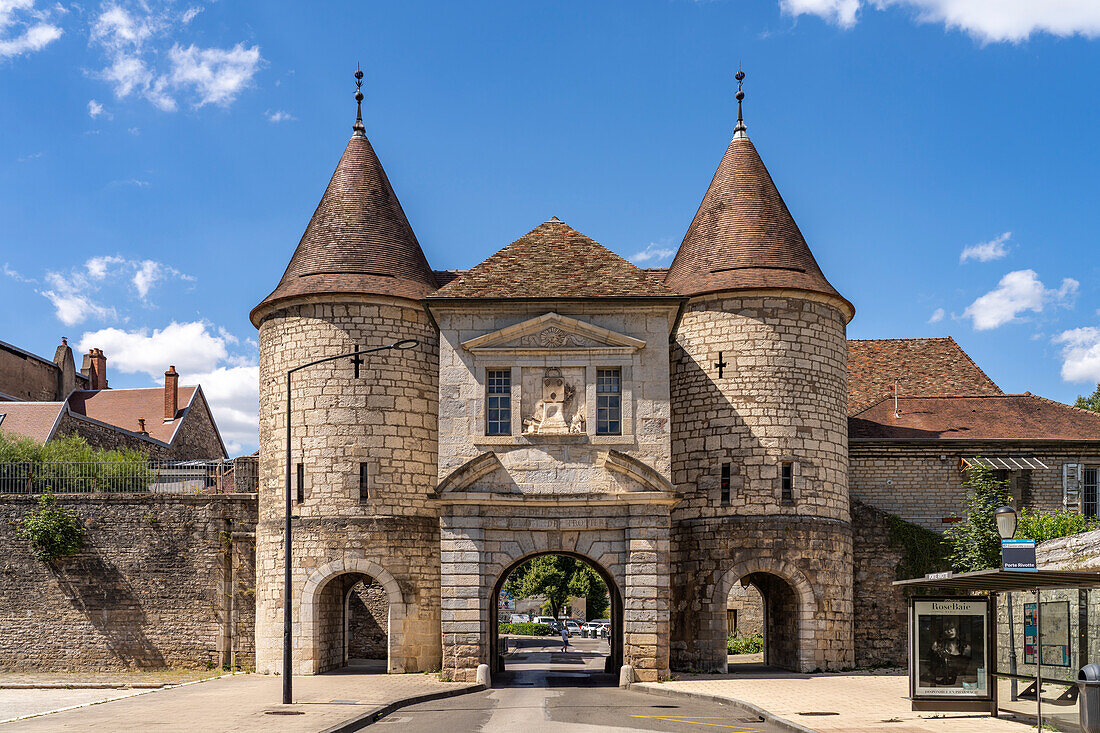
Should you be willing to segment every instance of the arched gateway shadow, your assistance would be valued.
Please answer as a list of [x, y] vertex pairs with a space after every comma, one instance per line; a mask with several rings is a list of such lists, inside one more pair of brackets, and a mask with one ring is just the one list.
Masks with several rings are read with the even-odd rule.
[[607, 587], [611, 598], [610, 614], [611, 628], [609, 635], [610, 653], [605, 662], [604, 672], [616, 673], [623, 664], [624, 639], [623, 614], [624, 607], [622, 594], [617, 583], [608, 570], [592, 559], [580, 553], [560, 550], [549, 550], [531, 553], [518, 558], [500, 572], [489, 598], [489, 607], [490, 665], [493, 673], [505, 672], [505, 665], [498, 634], [499, 618], [498, 599], [503, 586], [510, 574], [525, 562], [537, 557], [558, 555], [571, 557], [583, 562], [596, 571]]

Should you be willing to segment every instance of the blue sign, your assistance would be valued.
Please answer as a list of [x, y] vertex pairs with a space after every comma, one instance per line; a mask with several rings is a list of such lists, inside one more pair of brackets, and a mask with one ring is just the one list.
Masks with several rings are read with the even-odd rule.
[[1036, 544], [1034, 539], [1001, 539], [1002, 557], [1002, 570], [1009, 571], [1037, 572], [1036, 559]]

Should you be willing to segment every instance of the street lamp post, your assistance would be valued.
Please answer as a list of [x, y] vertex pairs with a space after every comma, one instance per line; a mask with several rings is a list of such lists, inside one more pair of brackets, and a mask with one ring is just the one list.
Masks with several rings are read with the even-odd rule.
[[291, 510], [292, 506], [291, 469], [291, 377], [296, 372], [312, 366], [345, 358], [350, 358], [354, 366], [356, 376], [359, 376], [359, 367], [362, 362], [361, 355], [391, 349], [407, 350], [417, 346], [420, 341], [413, 339], [403, 339], [387, 345], [361, 350], [357, 346], [354, 351], [315, 360], [288, 370], [286, 378], [286, 424], [284, 550], [284, 575], [283, 598], [284, 602], [283, 655], [283, 683], [282, 704], [292, 704], [292, 633], [291, 610]]

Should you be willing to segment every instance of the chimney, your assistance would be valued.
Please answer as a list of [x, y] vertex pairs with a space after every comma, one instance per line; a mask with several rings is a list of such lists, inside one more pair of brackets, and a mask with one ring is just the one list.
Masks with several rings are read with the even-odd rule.
[[165, 373], [164, 396], [164, 420], [169, 421], [174, 420], [178, 409], [178, 386], [179, 376], [173, 364]]
[[144, 435], [148, 435], [146, 429], [145, 418], [138, 418], [138, 428], [137, 433]]
[[100, 390], [108, 388], [106, 373], [106, 358], [101, 349], [96, 348], [92, 348], [84, 357], [82, 370], [89, 379], [89, 390]]

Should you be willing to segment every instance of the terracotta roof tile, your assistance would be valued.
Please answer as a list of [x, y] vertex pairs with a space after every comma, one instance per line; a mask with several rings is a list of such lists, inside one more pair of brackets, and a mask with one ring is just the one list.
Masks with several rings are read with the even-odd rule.
[[529, 298], [676, 297], [657, 278], [615, 254], [598, 243], [555, 218], [540, 225], [450, 282], [428, 298]]
[[899, 398], [899, 417], [894, 417], [894, 399], [886, 398], [848, 419], [850, 440], [906, 440], [923, 439], [946, 440], [1100, 440], [1100, 415], [1029, 394], [1019, 395], [1002, 395]]
[[900, 377], [899, 394], [906, 397], [952, 395], [999, 395], [1003, 392], [973, 361], [952, 338], [933, 338], [848, 340], [848, 398], [850, 415], [865, 409], [885, 396], [893, 394], [894, 380]]
[[179, 389], [179, 409], [174, 420], [165, 422], [163, 418], [164, 402], [164, 388], [130, 389], [112, 389], [93, 391], [80, 390], [73, 392], [68, 401], [69, 408], [75, 413], [132, 432], [138, 431], [138, 418], [145, 418], [148, 436], [165, 443], [171, 443], [176, 430], [192, 400], [197, 387], [182, 385]]
[[669, 269], [665, 282], [671, 289], [686, 295], [695, 295], [724, 290], [768, 288], [799, 289], [842, 298], [824, 276], [753, 144], [748, 138], [733, 138]]
[[0, 432], [29, 438], [39, 443], [44, 443], [51, 437], [52, 431], [66, 403], [60, 402], [21, 402], [0, 402]]
[[254, 309], [251, 315], [254, 325], [278, 301], [299, 295], [352, 293], [377, 294], [419, 299], [437, 288], [434, 276], [375, 152], [366, 136], [357, 134], [351, 138], [323, 196], [277, 288]]

